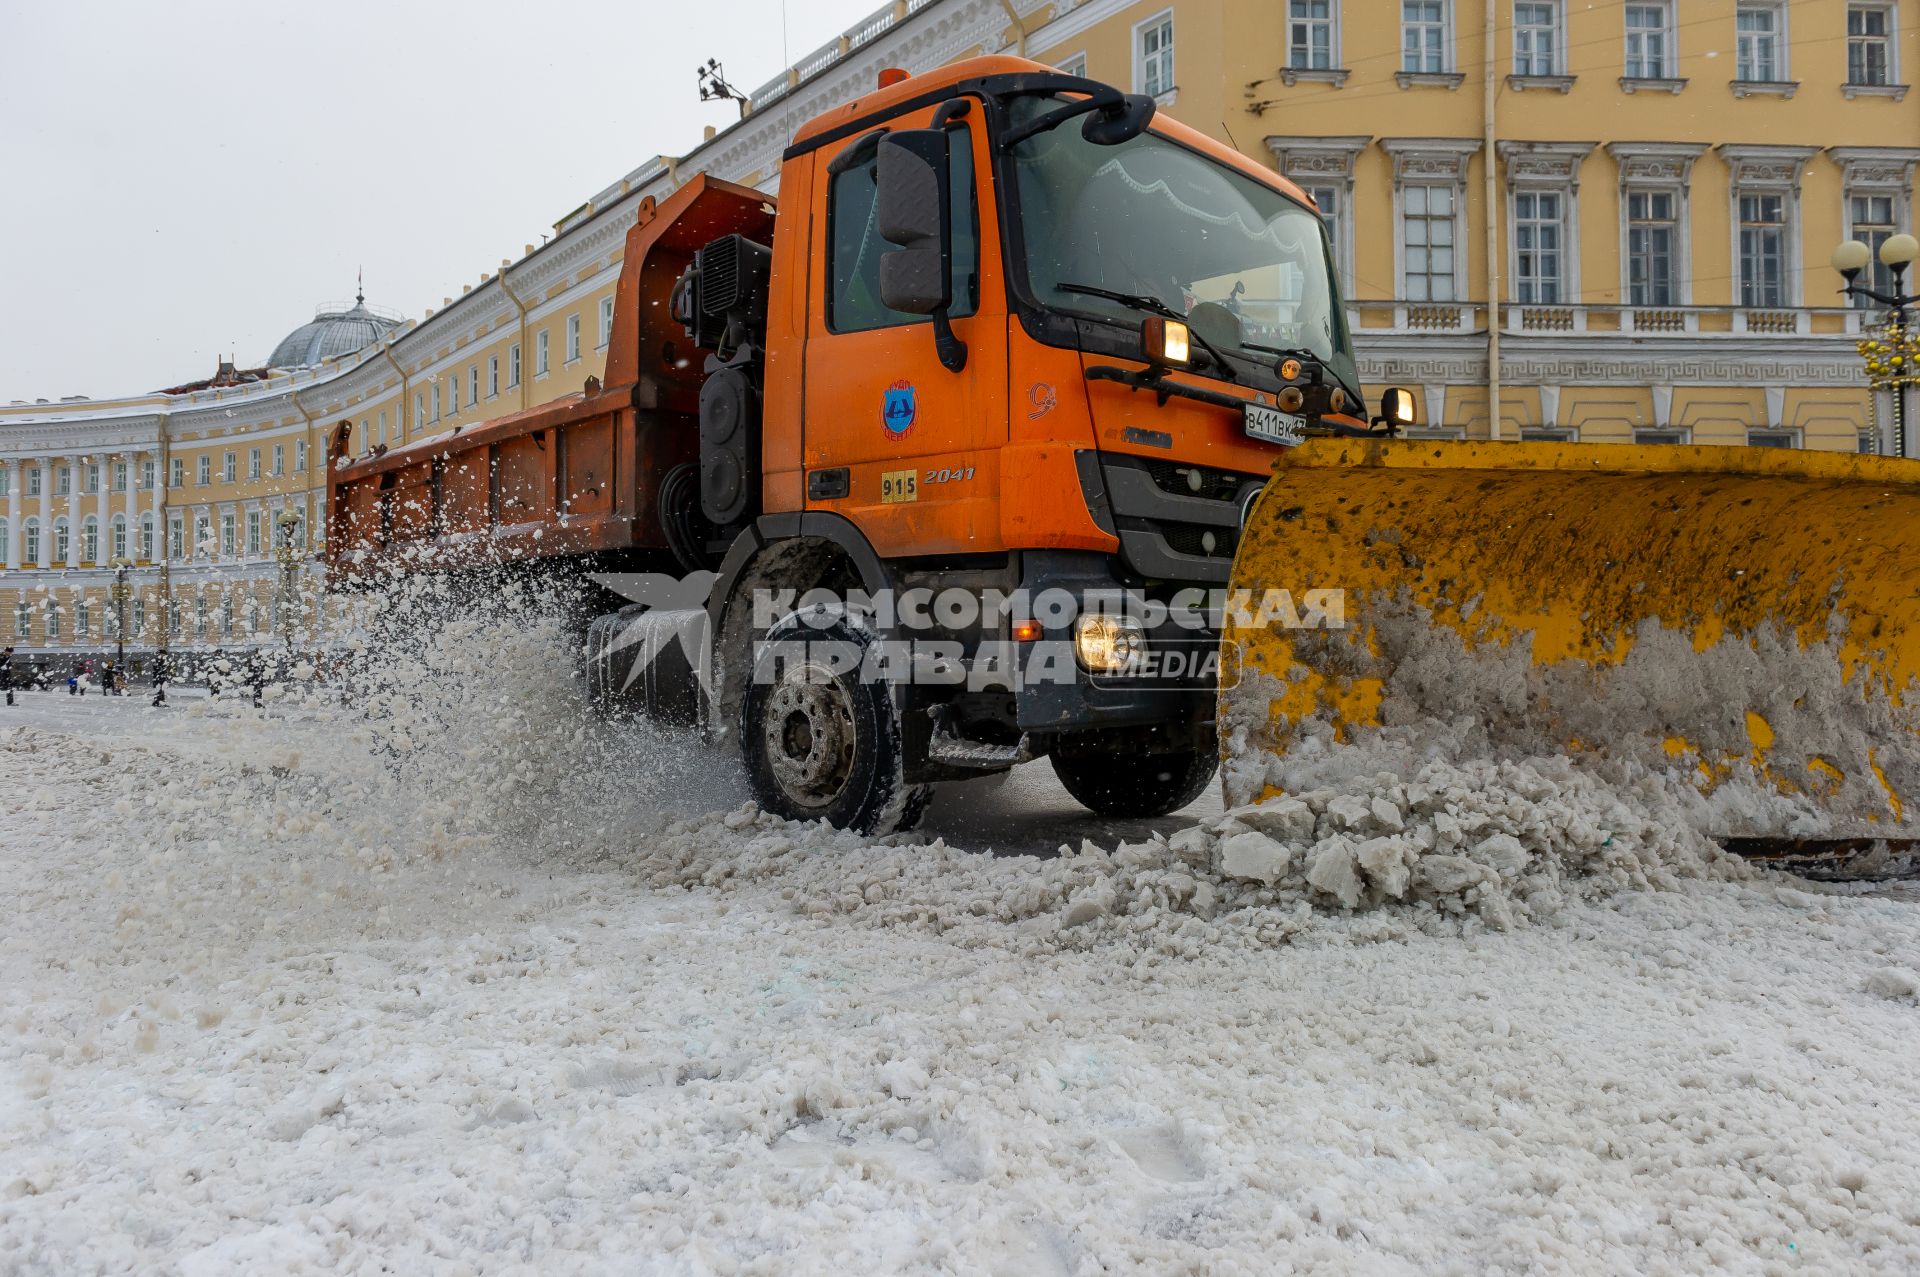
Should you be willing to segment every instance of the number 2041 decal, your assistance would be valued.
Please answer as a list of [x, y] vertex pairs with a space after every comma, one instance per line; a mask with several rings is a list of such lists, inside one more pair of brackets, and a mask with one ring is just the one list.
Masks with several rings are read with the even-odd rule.
[[928, 469], [924, 471], [906, 470], [883, 472], [881, 476], [881, 503], [901, 503], [918, 501], [918, 485], [966, 481], [974, 477], [975, 467], [955, 467], [949, 468]]

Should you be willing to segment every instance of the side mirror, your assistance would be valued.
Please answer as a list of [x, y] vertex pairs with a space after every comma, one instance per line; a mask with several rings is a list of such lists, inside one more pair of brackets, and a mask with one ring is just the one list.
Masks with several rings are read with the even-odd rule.
[[951, 246], [948, 135], [944, 130], [922, 129], [896, 132], [882, 138], [877, 149], [875, 226], [881, 237], [901, 248], [880, 258], [879, 273], [880, 298], [888, 308], [912, 314], [929, 315], [944, 309], [951, 301]]
[[1082, 137], [1092, 144], [1104, 146], [1116, 145], [1133, 139], [1145, 131], [1156, 112], [1157, 106], [1153, 98], [1144, 94], [1126, 94], [1115, 104], [1090, 113], [1082, 126]]
[[1414, 396], [1411, 390], [1400, 387], [1393, 387], [1384, 391], [1381, 399], [1379, 420], [1385, 423], [1393, 432], [1417, 424], [1417, 414]]

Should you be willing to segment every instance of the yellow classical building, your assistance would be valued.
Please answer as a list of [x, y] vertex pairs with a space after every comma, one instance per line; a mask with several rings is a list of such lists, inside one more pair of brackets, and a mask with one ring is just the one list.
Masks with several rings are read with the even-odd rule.
[[1887, 405], [1867, 393], [1855, 344], [1875, 313], [1843, 304], [1827, 253], [1844, 237], [1876, 242], [1913, 226], [1920, 114], [1906, 81], [1920, 61], [1920, 0], [1059, 0], [897, 0], [760, 86], [737, 122], [681, 154], [652, 156], [557, 220], [551, 240], [466, 281], [417, 322], [356, 302], [325, 307], [257, 367], [130, 399], [17, 402], [0, 409], [0, 638], [43, 660], [109, 651], [119, 636], [114, 560], [127, 560], [129, 648], [221, 649], [270, 639], [286, 616], [276, 538], [291, 533], [309, 586], [326, 524], [319, 470], [326, 431], [348, 421], [356, 452], [397, 445], [572, 392], [602, 370], [622, 245], [638, 204], [704, 171], [776, 192], [780, 153], [797, 124], [866, 90], [885, 66], [917, 71], [982, 52], [1012, 52], [1156, 96], [1164, 110], [1290, 175], [1314, 195], [1330, 228], [1366, 380], [1415, 386], [1425, 410], [1420, 430], [1440, 436], [1885, 449]]

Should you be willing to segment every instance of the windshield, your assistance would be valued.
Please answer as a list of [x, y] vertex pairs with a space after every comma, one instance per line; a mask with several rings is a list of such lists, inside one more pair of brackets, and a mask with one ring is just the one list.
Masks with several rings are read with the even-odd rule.
[[[1150, 298], [1187, 317], [1191, 327], [1220, 351], [1271, 367], [1275, 357], [1252, 346], [1311, 353], [1349, 388], [1358, 386], [1346, 326], [1334, 284], [1323, 223], [1309, 208], [1235, 170], [1150, 131], [1115, 146], [1098, 146], [1083, 139], [1078, 119], [1016, 144], [1013, 154], [1024, 232], [1027, 280], [1032, 295], [1041, 305], [1138, 323], [1139, 308], [1061, 288], [1076, 284]], [[1059, 105], [1066, 99], [1030, 96], [1015, 99], [1011, 107], [1015, 127]]]

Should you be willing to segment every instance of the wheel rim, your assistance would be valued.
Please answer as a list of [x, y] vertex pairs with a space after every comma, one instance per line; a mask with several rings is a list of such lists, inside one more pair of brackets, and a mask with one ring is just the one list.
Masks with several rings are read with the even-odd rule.
[[844, 685], [823, 667], [809, 664], [788, 669], [768, 698], [762, 717], [763, 749], [776, 783], [791, 800], [809, 810], [830, 806], [845, 788], [852, 771], [856, 740], [851, 701]]

